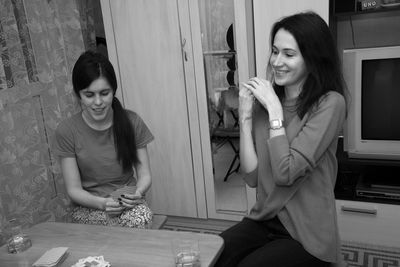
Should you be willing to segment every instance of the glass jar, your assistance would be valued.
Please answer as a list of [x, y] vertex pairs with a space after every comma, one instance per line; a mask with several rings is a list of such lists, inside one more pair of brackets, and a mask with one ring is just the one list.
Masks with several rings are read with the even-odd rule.
[[9, 230], [10, 228], [11, 237], [7, 242], [7, 248], [9, 253], [17, 253], [22, 252], [26, 250], [32, 246], [32, 244], [31, 240], [27, 235], [22, 232], [22, 228], [18, 221], [15, 219], [13, 219], [9, 221]]

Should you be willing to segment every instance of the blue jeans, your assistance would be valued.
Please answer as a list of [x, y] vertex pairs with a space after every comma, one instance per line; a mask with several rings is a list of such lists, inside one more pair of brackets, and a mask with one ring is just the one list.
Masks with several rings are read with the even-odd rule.
[[224, 249], [215, 266], [216, 267], [269, 267], [315, 267], [330, 266], [330, 263], [322, 261], [308, 253], [299, 242], [293, 239], [284, 227], [277, 217], [264, 221], [255, 221], [245, 217], [242, 221], [223, 232], [219, 235], [224, 239], [225, 244]]

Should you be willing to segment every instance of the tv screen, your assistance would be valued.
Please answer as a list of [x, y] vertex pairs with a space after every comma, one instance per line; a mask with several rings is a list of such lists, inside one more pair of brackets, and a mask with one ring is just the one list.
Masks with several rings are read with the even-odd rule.
[[400, 140], [400, 58], [388, 58], [384, 59], [378, 59], [362, 60], [361, 103], [361, 139], [366, 140]]
[[343, 74], [350, 93], [350, 103], [348, 106], [348, 114], [344, 130], [344, 150], [348, 152], [349, 158], [365, 158], [377, 160], [400, 160], [400, 46], [351, 49], [343, 50]]

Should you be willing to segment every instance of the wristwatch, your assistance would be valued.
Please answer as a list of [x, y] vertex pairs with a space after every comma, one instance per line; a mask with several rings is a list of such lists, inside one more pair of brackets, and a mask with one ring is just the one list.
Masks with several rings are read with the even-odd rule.
[[279, 119], [274, 119], [269, 121], [270, 125], [269, 129], [273, 130], [277, 130], [283, 128], [283, 120]]

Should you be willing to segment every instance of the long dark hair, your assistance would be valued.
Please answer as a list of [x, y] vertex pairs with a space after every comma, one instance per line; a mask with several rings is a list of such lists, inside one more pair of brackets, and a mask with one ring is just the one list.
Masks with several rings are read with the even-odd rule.
[[[283, 18], [274, 24], [271, 32], [270, 39], [271, 47], [273, 47], [274, 39], [277, 32], [281, 29], [288, 31], [295, 39], [302, 55], [304, 59], [308, 74], [298, 99], [297, 102], [297, 113], [301, 119], [309, 110], [318, 105], [320, 98], [330, 91], [335, 91], [347, 98], [346, 87], [341, 69], [341, 65], [335, 41], [326, 22], [317, 14], [311, 11], [309, 12], [299, 13]], [[283, 86], [275, 85], [274, 86], [275, 91], [281, 100], [285, 97]]]
[[121, 164], [124, 171], [132, 170], [132, 165], [139, 163], [135, 139], [134, 130], [131, 122], [126, 111], [122, 106], [119, 100], [114, 96], [117, 89], [117, 81], [114, 69], [110, 61], [105, 56], [100, 53], [90, 51], [86, 51], [79, 57], [74, 66], [72, 73], [72, 81], [75, 94], [80, 98], [80, 91], [89, 87], [93, 81], [101, 77], [107, 80], [111, 87], [114, 95], [112, 103], [113, 115], [113, 130], [114, 142], [116, 149], [117, 159]]

